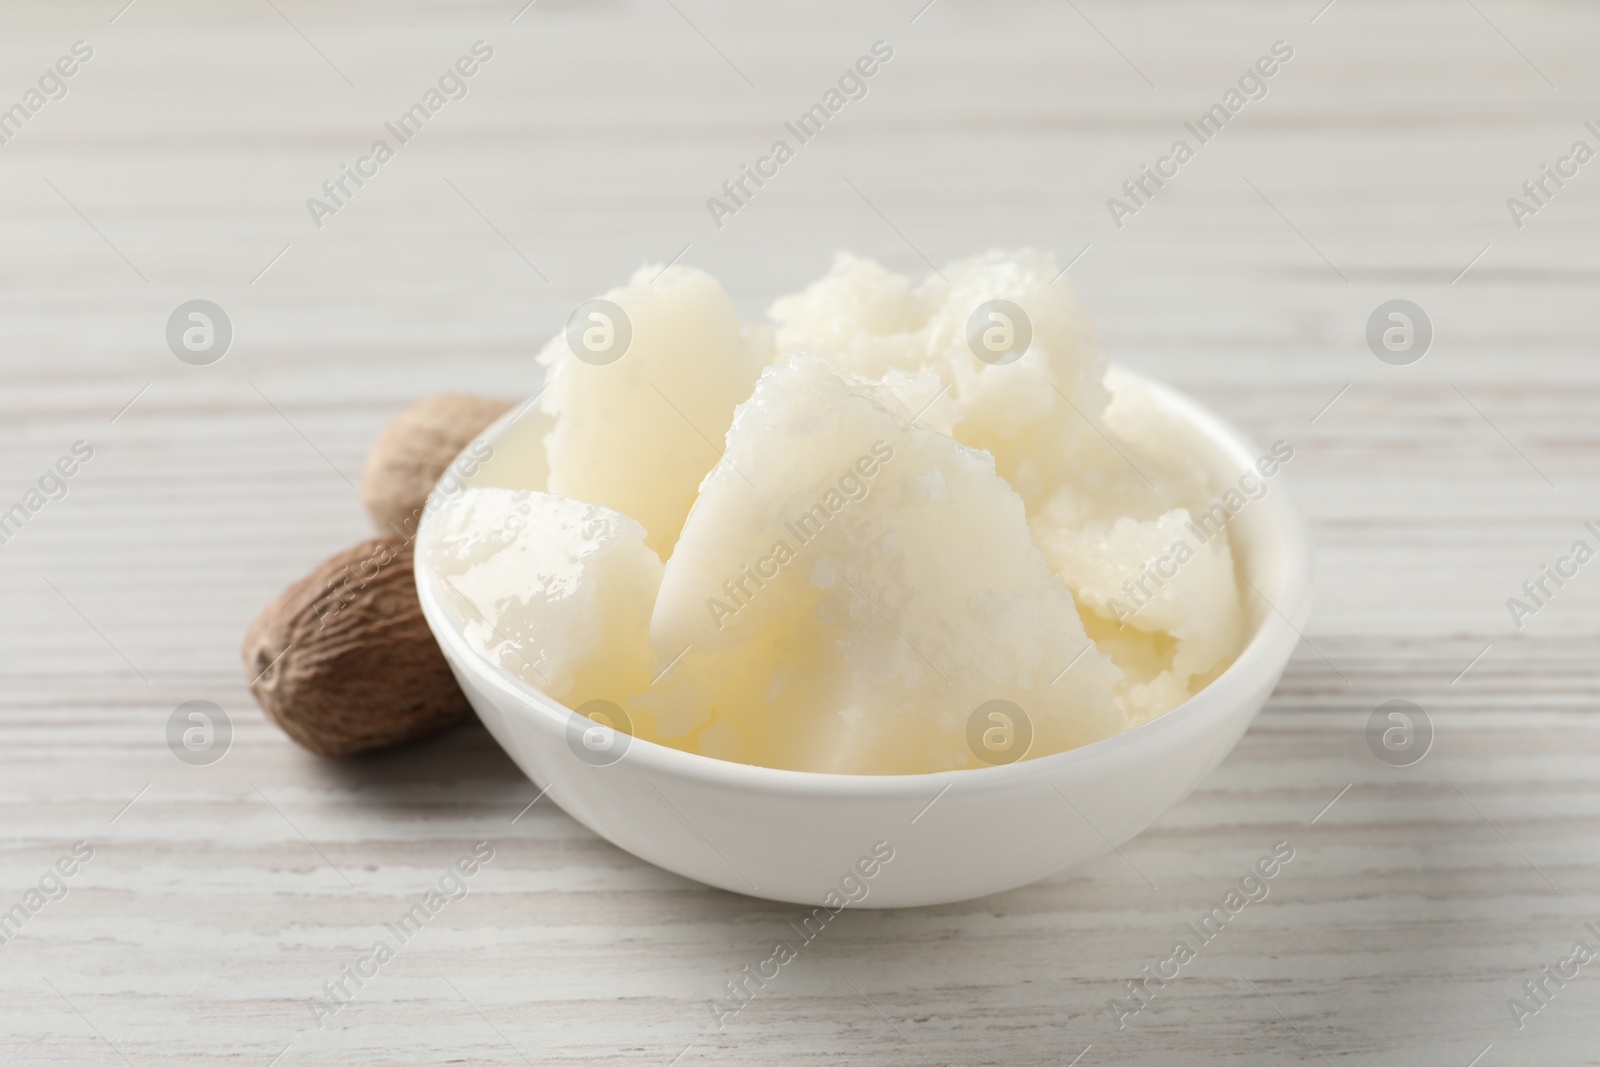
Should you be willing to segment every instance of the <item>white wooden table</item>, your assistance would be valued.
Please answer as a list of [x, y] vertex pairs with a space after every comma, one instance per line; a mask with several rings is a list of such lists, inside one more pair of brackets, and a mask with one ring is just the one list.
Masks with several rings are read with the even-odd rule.
[[[11, 507], [79, 439], [95, 454], [0, 552], [0, 910], [18, 903], [79, 840], [94, 853], [0, 950], [0, 1059], [9, 1064], [822, 1063], [1600, 1063], [1600, 961], [1585, 968], [1518, 1031], [1506, 1002], [1600, 923], [1600, 670], [1594, 662], [1600, 564], [1587, 566], [1518, 631], [1504, 603], [1597, 519], [1600, 162], [1582, 167], [1518, 230], [1504, 202], [1600, 118], [1593, 6], [1488, 0], [1207, 5], [1078, 3], [717, 5], [701, 0], [316, 5], [303, 0], [71, 0], [0, 8], [0, 107], [10, 107], [79, 39], [94, 52], [0, 151], [0, 510]], [[353, 482], [375, 432], [399, 407], [442, 388], [524, 396], [538, 385], [532, 353], [577, 302], [649, 262], [680, 256], [725, 278], [745, 314], [820, 273], [841, 246], [909, 271], [988, 247], [1032, 243], [1057, 252], [1115, 358], [1184, 387], [1265, 442], [1282, 436], [1298, 448], [1285, 477], [1316, 523], [1320, 605], [1278, 694], [1224, 766], [1122, 855], [990, 900], [909, 912], [846, 911], [773, 988], [718, 1032], [706, 1004], [743, 965], [763, 959], [799, 909], [714, 892], [648, 866], [600, 841], [543, 800], [476, 726], [404, 751], [338, 764], [303, 754], [260, 717], [235, 652], [244, 625], [278, 589], [366, 530]], [[1144, 1012], [1118, 1030], [1108, 1005], [1276, 841], [1297, 858]], [[856, 99], [719, 230], [704, 203], [880, 39], [895, 52]], [[1295, 58], [1135, 216], [1114, 227], [1105, 203], [1281, 39]], [[320, 1030], [309, 1003], [480, 839], [495, 859]], [[481, 38], [494, 58], [319, 229], [305, 205]], [[1427, 759], [1399, 769], [1374, 758], [1363, 734], [1372, 709], [1395, 697], [1418, 702], [1438, 732]], [[1395, 297], [1420, 303], [1437, 331], [1428, 356], [1409, 367], [1380, 363], [1363, 339], [1368, 314]], [[235, 730], [226, 758], [205, 767], [179, 762], [165, 740], [172, 709], [195, 698], [224, 707]], [[224, 307], [235, 335], [221, 362], [191, 367], [167, 350], [167, 316], [197, 297]]]

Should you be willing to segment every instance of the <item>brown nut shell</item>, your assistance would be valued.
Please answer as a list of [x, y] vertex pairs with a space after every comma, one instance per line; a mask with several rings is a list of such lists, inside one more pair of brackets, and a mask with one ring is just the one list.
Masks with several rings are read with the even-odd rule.
[[513, 406], [510, 401], [467, 394], [445, 393], [429, 397], [398, 414], [382, 431], [369, 454], [361, 480], [361, 498], [379, 535], [414, 534], [421, 512], [433, 487], [465, 447], [484, 429]]
[[260, 706], [292, 739], [318, 755], [342, 756], [404, 743], [441, 731], [467, 715], [471, 709], [422, 615], [414, 579], [412, 541], [398, 536], [365, 541], [327, 559], [270, 604], [247, 629], [242, 648], [245, 675]]

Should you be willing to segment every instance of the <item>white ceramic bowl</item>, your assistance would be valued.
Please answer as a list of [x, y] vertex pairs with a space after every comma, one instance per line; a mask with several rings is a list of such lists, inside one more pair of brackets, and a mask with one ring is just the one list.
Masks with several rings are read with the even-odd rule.
[[[1134, 837], [1187, 795], [1228, 753], [1276, 686], [1311, 610], [1311, 561], [1307, 527], [1278, 473], [1265, 496], [1246, 505], [1229, 523], [1230, 536], [1249, 586], [1242, 587], [1250, 638], [1235, 663], [1196, 696], [1147, 724], [1081, 748], [998, 767], [917, 775], [861, 776], [798, 772], [725, 762], [633, 738], [617, 762], [599, 767], [580, 759], [568, 742], [573, 712], [472, 651], [446, 609], [433, 576], [418, 561], [418, 587], [424, 614], [479, 717], [523, 771], [572, 817], [619, 847], [669, 871], [737, 893], [808, 905], [898, 907], [958, 901], [1014, 888], [1082, 863]], [[1235, 482], [1261, 454], [1221, 420], [1174, 391], [1119, 369], [1117, 380], [1148, 391], [1161, 407], [1194, 427], [1208, 444], [1206, 460], [1224, 486]], [[511, 425], [508, 417], [486, 431], [481, 439], [493, 443]]]

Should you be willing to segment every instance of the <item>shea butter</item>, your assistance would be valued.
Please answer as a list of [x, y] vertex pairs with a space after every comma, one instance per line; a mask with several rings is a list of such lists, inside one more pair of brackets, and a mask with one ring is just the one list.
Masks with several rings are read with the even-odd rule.
[[[1203, 539], [1191, 533], [1219, 493], [1191, 429], [1165, 413], [1137, 386], [1108, 373], [1093, 328], [1050, 255], [1028, 251], [957, 260], [919, 285], [868, 260], [841, 254], [821, 280], [771, 305], [770, 323], [742, 323], [716, 280], [687, 267], [648, 267], [592, 305], [624, 309], [629, 347], [608, 362], [574, 349], [572, 329], [556, 335], [539, 355], [549, 374], [535, 446], [508, 452], [537, 458], [540, 469], [520, 479], [503, 462], [433, 509], [419, 553], [476, 651], [572, 709], [596, 699], [624, 708], [634, 736], [720, 759], [806, 771], [893, 775], [970, 768], [1065, 750], [1124, 731], [1183, 702], [1227, 666], [1243, 641], [1244, 620], [1232, 546], [1224, 525]], [[1024, 750], [999, 761], [974, 738], [1019, 738]]]

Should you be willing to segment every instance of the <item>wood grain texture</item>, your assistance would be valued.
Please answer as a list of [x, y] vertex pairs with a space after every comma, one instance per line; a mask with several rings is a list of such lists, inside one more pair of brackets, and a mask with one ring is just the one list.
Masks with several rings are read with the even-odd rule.
[[[443, 4], [72, 0], [0, 10], [0, 106], [9, 106], [77, 39], [95, 56], [0, 152], [0, 510], [81, 439], [96, 455], [0, 552], [0, 909], [10, 906], [80, 839], [95, 855], [0, 951], [0, 1060], [33, 1064], [892, 1064], [1599, 1063], [1600, 981], [1588, 967], [1518, 1031], [1505, 1002], [1600, 920], [1599, 573], [1583, 572], [1517, 631], [1504, 601], [1600, 516], [1598, 319], [1600, 164], [1587, 165], [1518, 230], [1504, 203], [1600, 118], [1595, 8], [1575, 3], [1132, 3], [718, 5], [705, 0]], [[1284, 478], [1316, 526], [1319, 608], [1276, 696], [1224, 765], [1144, 836], [1083, 869], [983, 901], [902, 912], [847, 911], [721, 1032], [706, 1005], [743, 966], [765, 958], [798, 910], [709, 890], [643, 864], [580, 828], [536, 792], [477, 726], [405, 750], [335, 765], [293, 748], [250, 703], [235, 652], [245, 624], [285, 584], [367, 531], [354, 481], [382, 423], [418, 397], [445, 389], [519, 398], [538, 387], [533, 353], [578, 301], [675, 254], [723, 277], [746, 316], [818, 274], [838, 247], [911, 271], [992, 245], [1053, 248], [1117, 359], [1183, 387], [1260, 439], [1295, 443]], [[879, 38], [895, 57], [744, 209], [715, 228], [704, 203]], [[1104, 203], [1281, 38], [1295, 59], [1137, 215], [1114, 227]], [[1122, 1031], [1107, 1005], [1278, 840], [1296, 859]], [[315, 227], [304, 204], [480, 38], [496, 55], [338, 214]], [[307, 1004], [480, 839], [497, 850], [464, 899], [449, 905], [320, 1030]], [[1417, 701], [1438, 728], [1434, 751], [1410, 769], [1380, 764], [1363, 740], [1369, 713], [1393, 697]], [[1368, 314], [1396, 296], [1425, 306], [1437, 331], [1428, 357], [1408, 368], [1380, 364], [1363, 341]], [[222, 304], [236, 328], [229, 355], [208, 368], [174, 360], [162, 333], [173, 307], [197, 296]], [[179, 763], [164, 740], [174, 706], [214, 700], [235, 724], [231, 751], [211, 767]]]

